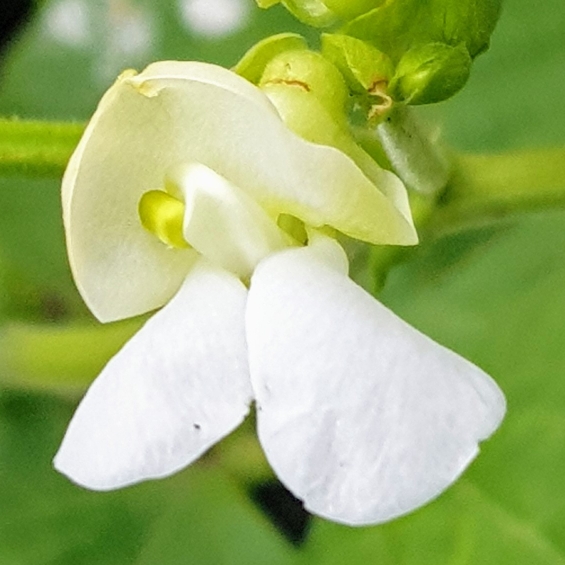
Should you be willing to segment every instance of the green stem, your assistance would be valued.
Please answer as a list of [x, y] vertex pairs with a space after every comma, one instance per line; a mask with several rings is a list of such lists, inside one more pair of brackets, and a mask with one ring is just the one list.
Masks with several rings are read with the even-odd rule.
[[[415, 223], [422, 241], [430, 241], [448, 234], [500, 222], [523, 212], [547, 209], [565, 208], [565, 148], [523, 151], [497, 155], [454, 155], [452, 176], [444, 191], [435, 198], [411, 195]], [[376, 246], [370, 254], [370, 271], [373, 284], [372, 290], [376, 295], [383, 288], [388, 273], [392, 266], [405, 260], [414, 250], [409, 248]]]
[[84, 125], [77, 123], [68, 123], [33, 121], [0, 118], [0, 175], [23, 175], [31, 177], [58, 177], [62, 176], [68, 161], [84, 130]]
[[497, 155], [460, 155], [455, 157], [453, 176], [429, 222], [425, 227], [428, 237], [437, 237], [442, 234], [457, 231], [503, 220], [517, 213], [546, 209], [565, 208], [565, 148], [523, 151]]
[[12, 322], [4, 323], [0, 328], [0, 384], [7, 387], [52, 390], [60, 393], [83, 391], [101, 371], [107, 362], [140, 327], [143, 320], [139, 318], [107, 325], [78, 323], [65, 326], [28, 324]]

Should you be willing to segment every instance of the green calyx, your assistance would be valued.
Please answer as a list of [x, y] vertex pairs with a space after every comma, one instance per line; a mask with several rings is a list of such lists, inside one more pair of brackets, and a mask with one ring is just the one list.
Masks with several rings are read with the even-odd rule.
[[391, 92], [394, 98], [412, 105], [436, 103], [448, 99], [458, 92], [466, 83], [470, 75], [472, 60], [464, 44], [454, 47], [441, 43], [432, 43], [426, 45], [418, 46], [406, 52], [398, 64], [391, 86]]
[[342, 34], [322, 34], [322, 54], [339, 69], [352, 92], [360, 94], [368, 92], [377, 84], [384, 82], [388, 84], [394, 73], [394, 67], [390, 58], [367, 42]]

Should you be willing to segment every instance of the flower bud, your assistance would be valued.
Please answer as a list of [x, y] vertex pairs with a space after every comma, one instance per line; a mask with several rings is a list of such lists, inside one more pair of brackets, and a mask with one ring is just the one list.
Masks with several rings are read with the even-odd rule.
[[472, 62], [470, 55], [464, 45], [453, 47], [440, 43], [433, 43], [422, 46], [418, 46], [407, 51], [398, 64], [391, 86], [391, 92], [396, 99], [414, 105], [435, 103], [448, 99], [458, 92], [465, 84], [469, 78]]
[[300, 91], [315, 99], [335, 121], [341, 123], [346, 119], [346, 110], [349, 94], [347, 86], [341, 74], [337, 68], [320, 54], [307, 50], [285, 51], [271, 60], [265, 69], [259, 85], [268, 95], [270, 91], [277, 90], [290, 93]]
[[232, 70], [254, 84], [258, 84], [266, 68], [270, 61], [279, 55], [287, 51], [307, 50], [307, 45], [306, 41], [302, 36], [292, 33], [283, 33], [268, 37], [260, 41], [248, 50]]
[[431, 0], [424, 2], [420, 0], [390, 0], [365, 13], [348, 23], [342, 31], [357, 38], [369, 41], [397, 61], [415, 45], [437, 42], [444, 43], [454, 47], [463, 44], [473, 58], [488, 48], [490, 37], [499, 18], [502, 0]]
[[325, 2], [321, 0], [255, 0], [260, 8], [269, 8], [277, 4], [282, 3], [290, 13], [305, 24], [316, 27], [325, 27], [333, 24], [336, 20], [336, 14], [326, 6]]

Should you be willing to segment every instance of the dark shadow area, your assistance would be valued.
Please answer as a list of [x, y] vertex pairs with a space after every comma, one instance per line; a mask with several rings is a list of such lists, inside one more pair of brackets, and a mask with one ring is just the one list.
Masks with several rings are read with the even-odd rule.
[[2, 56], [6, 48], [16, 35], [19, 30], [30, 20], [35, 10], [35, 3], [31, 0], [0, 0], [0, 57]]
[[296, 547], [303, 545], [307, 539], [312, 519], [311, 515], [305, 510], [301, 501], [296, 498], [279, 482], [273, 480], [253, 487], [250, 492], [251, 498], [267, 516], [285, 538]]

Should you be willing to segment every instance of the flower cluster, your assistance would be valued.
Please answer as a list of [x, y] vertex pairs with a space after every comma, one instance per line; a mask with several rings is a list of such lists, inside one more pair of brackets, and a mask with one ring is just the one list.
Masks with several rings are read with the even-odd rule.
[[104, 96], [70, 162], [63, 183], [63, 208], [70, 263], [79, 289], [90, 310], [105, 323], [161, 308], [106, 366], [77, 409], [54, 463], [57, 468], [83, 487], [106, 490], [172, 474], [192, 462], [241, 423], [255, 402], [259, 439], [277, 476], [314, 514], [352, 525], [378, 523], [397, 517], [433, 499], [461, 474], [478, 452], [478, 442], [490, 436], [504, 417], [505, 399], [495, 383], [480, 369], [417, 332], [348, 278], [348, 261], [334, 235], [338, 232], [371, 243], [407, 245], [417, 242], [404, 185], [390, 172], [377, 168], [369, 175], [339, 149], [307, 141], [289, 129], [267, 96], [258, 88], [226, 69], [202, 63], [165, 62], [152, 65], [140, 74], [125, 72]]

